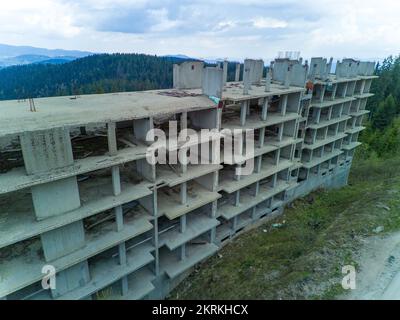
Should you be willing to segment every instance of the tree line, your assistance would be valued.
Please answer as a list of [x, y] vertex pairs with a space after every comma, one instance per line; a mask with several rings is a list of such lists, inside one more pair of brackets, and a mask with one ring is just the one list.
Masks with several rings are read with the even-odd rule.
[[14, 66], [6, 68], [0, 70], [0, 100], [33, 98], [50, 96], [71, 95], [146, 90], [172, 87], [172, 64], [183, 60], [167, 57], [160, 57], [142, 54], [118, 54], [98, 54], [75, 60], [71, 62], [62, 64], [35, 64]]
[[367, 109], [370, 110], [369, 119], [366, 123], [367, 129], [361, 133], [361, 141], [365, 143], [360, 150], [361, 156], [366, 157], [375, 156], [383, 158], [400, 155], [400, 56], [390, 56], [381, 63], [377, 63], [375, 74], [380, 78], [372, 81], [371, 92], [376, 95], [368, 99]]

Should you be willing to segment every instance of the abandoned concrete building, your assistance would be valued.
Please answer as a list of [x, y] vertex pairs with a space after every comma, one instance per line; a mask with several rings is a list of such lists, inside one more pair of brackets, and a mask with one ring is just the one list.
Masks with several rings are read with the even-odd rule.
[[[344, 59], [332, 66], [332, 59], [313, 58], [309, 62], [287, 56], [276, 59], [265, 72], [263, 60], [245, 60], [244, 67], [237, 63], [234, 79], [227, 79], [227, 61], [216, 67], [205, 67], [203, 63], [187, 61], [175, 66], [173, 72], [174, 89], [62, 97], [40, 98], [28, 101], [1, 101], [0, 108], [0, 298], [5, 299], [145, 299], [164, 298], [197, 264], [218, 251], [220, 247], [240, 232], [280, 214], [286, 203], [319, 187], [339, 187], [346, 184], [362, 124], [374, 72], [374, 63]], [[146, 134], [152, 127], [167, 130], [171, 119], [178, 121], [179, 129], [191, 128], [199, 135], [198, 144], [222, 148], [222, 143], [201, 139], [200, 129], [254, 129], [254, 154], [242, 161], [221, 157], [219, 163], [203, 164], [150, 164], [146, 158]], [[53, 267], [56, 287], [45, 288], [42, 281]], [[251, 174], [241, 175], [234, 170], [254, 160], [254, 169]], [[168, 144], [168, 150], [179, 149], [178, 145]], [[243, 139], [240, 151], [247, 148]]]

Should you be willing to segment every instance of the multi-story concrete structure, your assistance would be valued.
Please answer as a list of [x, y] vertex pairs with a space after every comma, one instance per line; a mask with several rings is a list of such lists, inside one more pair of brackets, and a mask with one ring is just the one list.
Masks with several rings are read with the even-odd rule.
[[[0, 101], [0, 139], [14, 142], [11, 146], [3, 142], [0, 177], [0, 297], [6, 299], [121, 299], [162, 298], [198, 263], [216, 252], [220, 246], [242, 230], [281, 213], [285, 203], [320, 186], [332, 187], [345, 185], [360, 130], [373, 75], [373, 63], [345, 60], [337, 64], [335, 74], [330, 74], [331, 64], [320, 58], [311, 60], [311, 67], [299, 60], [277, 59], [263, 79], [263, 62], [259, 60], [245, 60], [243, 80], [239, 82], [240, 64], [236, 70], [234, 82], [227, 82], [227, 62], [220, 68], [203, 68], [203, 64], [187, 62], [174, 68], [174, 89], [68, 97], [41, 98], [34, 101]], [[169, 120], [177, 120], [178, 129], [192, 129], [193, 145], [206, 147], [197, 153], [196, 158], [209, 157], [203, 150], [211, 149], [210, 157], [215, 157], [227, 142], [221, 143], [219, 134], [205, 140], [200, 134], [200, 129], [253, 129], [254, 153], [248, 153], [248, 140], [238, 140], [243, 159], [220, 157], [211, 164], [149, 163], [145, 157], [148, 146], [146, 136], [151, 128], [165, 129], [167, 133], [169, 161], [175, 150], [187, 151], [168, 134]], [[55, 288], [43, 290], [43, 277], [55, 267]], [[254, 161], [252, 174], [240, 175], [236, 169]]]

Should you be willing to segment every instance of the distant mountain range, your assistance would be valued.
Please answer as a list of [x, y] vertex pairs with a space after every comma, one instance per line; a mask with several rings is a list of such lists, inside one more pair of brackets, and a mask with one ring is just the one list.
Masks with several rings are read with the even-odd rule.
[[16, 46], [10, 45], [0, 44], [0, 68], [16, 65], [22, 65], [36, 63], [59, 64], [72, 61], [76, 59], [88, 56], [94, 54], [91, 52], [74, 50], [52, 49], [40, 48], [28, 46]]

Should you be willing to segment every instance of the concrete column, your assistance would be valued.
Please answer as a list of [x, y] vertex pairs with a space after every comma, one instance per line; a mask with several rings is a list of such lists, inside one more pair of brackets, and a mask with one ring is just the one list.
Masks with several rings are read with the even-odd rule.
[[252, 219], [254, 222], [257, 218], [257, 216], [256, 207], [253, 207], [252, 210]]
[[[27, 174], [40, 174], [69, 166], [73, 164], [73, 156], [71, 143], [68, 128], [56, 128], [47, 130], [32, 132], [25, 132], [20, 135], [21, 147]], [[37, 220], [41, 220], [62, 214], [80, 207], [80, 202], [79, 191], [76, 177], [72, 177], [32, 187], [32, 199]], [[50, 262], [63, 256], [67, 255], [80, 248], [85, 244], [85, 239], [82, 219], [78, 221], [42, 234], [40, 236], [45, 259]], [[57, 273], [57, 289], [50, 292], [54, 297], [59, 296], [86, 283], [89, 279], [87, 260], [72, 267]]]
[[328, 115], [327, 119], [330, 120], [332, 116], [333, 108], [333, 106], [329, 106], [331, 107], [328, 107]]
[[261, 155], [257, 157], [256, 160], [256, 173], [259, 173], [261, 171], [262, 163], [262, 155]]
[[262, 113], [261, 118], [264, 122], [267, 118], [268, 109], [269, 103], [269, 98], [264, 98], [264, 100], [262, 108]]
[[322, 109], [317, 109], [316, 112], [316, 116], [315, 120], [317, 124], [320, 122], [321, 110]]
[[324, 95], [326, 90], [326, 86], [324, 84], [323, 86], [322, 84], [320, 93], [319, 102], [321, 102], [322, 104], [324, 97]]
[[225, 86], [227, 82], [228, 65], [228, 62], [225, 60], [224, 62], [223, 60], [223, 85]]
[[84, 261], [86, 262], [79, 263], [71, 267], [56, 274], [56, 288], [53, 290], [51, 290], [52, 297], [56, 298], [60, 297], [66, 293], [79, 287], [83, 286], [90, 281], [88, 262]]
[[277, 173], [273, 175], [272, 180], [272, 188], [275, 188], [276, 187], [277, 179]]
[[[109, 153], [111, 155], [116, 155], [118, 151], [117, 149], [116, 130], [116, 124], [113, 122], [107, 124], [107, 133]], [[118, 165], [111, 168], [112, 175], [113, 195], [117, 197], [121, 192], [120, 173]], [[124, 225], [123, 216], [123, 211], [122, 206], [118, 206], [114, 208], [114, 215], [115, 213], [117, 231], [121, 231]], [[118, 245], [119, 259], [119, 265], [126, 265], [127, 262], [126, 257], [126, 247], [125, 242]], [[126, 295], [128, 291], [128, 279], [125, 275], [121, 280], [121, 294]]]
[[236, 215], [232, 220], [232, 228], [234, 232], [236, 232], [238, 223], [238, 218]]
[[159, 259], [158, 238], [158, 215], [157, 194], [158, 192], [156, 186], [154, 186], [153, 193], [154, 194], [150, 196], [151, 200], [151, 204], [149, 208], [154, 218], [153, 221], [153, 226], [154, 230], [152, 242], [155, 249], [154, 254], [155, 258], [154, 265], [154, 272], [157, 277], [160, 273], [159, 266]]
[[291, 67], [289, 66], [285, 74], [284, 84], [284, 88], [288, 89], [290, 86], [291, 69]]
[[[30, 132], [25, 132], [20, 135], [20, 141], [27, 175], [40, 174], [73, 165], [73, 159], [72, 148], [68, 128], [57, 128], [42, 131]], [[61, 214], [79, 208], [80, 204], [79, 192], [76, 177], [72, 177], [53, 182], [42, 184], [31, 188], [33, 203], [37, 220], [41, 220], [56, 215]]]
[[185, 205], [187, 202], [187, 182], [183, 182], [180, 186], [180, 200], [182, 205]]
[[256, 197], [259, 193], [260, 182], [258, 180], [255, 185], [254, 196]]
[[237, 190], [235, 193], [235, 205], [237, 208], [240, 204], [240, 190]]
[[278, 165], [279, 163], [280, 156], [281, 150], [282, 149], [278, 149], [277, 151], [276, 149], [275, 158], [275, 165]]
[[259, 135], [259, 148], [263, 147], [264, 145], [265, 136], [265, 132], [266, 128], [264, 127], [263, 126], [260, 130]]
[[286, 94], [282, 96], [281, 95], [280, 108], [280, 113], [281, 115], [285, 115], [286, 113], [287, 104], [288, 100], [288, 95]]
[[185, 214], [181, 216], [180, 219], [180, 230], [178, 230], [182, 233], [185, 233], [186, 232], [186, 228], [187, 224], [185, 223], [187, 223], [186, 214]]
[[280, 123], [282, 124], [279, 124], [279, 128], [278, 141], [282, 141], [283, 137], [283, 133], [284, 123]]
[[237, 63], [235, 67], [236, 67], [235, 70], [235, 82], [239, 82], [240, 76], [240, 63]]
[[248, 107], [247, 104], [248, 106], [248, 101], [246, 100], [241, 103], [240, 121], [240, 125], [243, 126], [245, 125], [247, 112]]
[[265, 92], [270, 92], [271, 90], [271, 84], [272, 76], [272, 72], [271, 68], [269, 68], [267, 73], [266, 75]]
[[333, 100], [336, 98], [337, 86], [336, 82], [335, 84], [333, 84], [332, 99]]
[[[134, 135], [136, 139], [142, 142], [149, 144], [146, 140], [146, 136], [149, 130], [153, 129], [153, 117], [148, 117], [150, 118], [140, 119], [134, 120]], [[143, 177], [151, 182], [155, 182], [156, 178], [156, 170], [155, 165], [149, 164], [146, 159], [140, 159], [136, 161], [137, 166], [137, 170]]]
[[216, 68], [211, 67], [207, 67], [203, 69], [202, 86], [202, 93], [208, 96], [212, 96], [220, 98], [222, 97], [223, 85], [224, 85], [223, 78], [223, 70]]
[[345, 98], [347, 94], [348, 84], [348, 82], [346, 82], [345, 85], [345, 87], [342, 93], [342, 98]]
[[250, 67], [245, 65], [244, 67], [243, 78], [243, 93], [244, 95], [248, 95], [251, 88], [250, 70]]
[[180, 260], [182, 261], [186, 259], [186, 244], [184, 244], [180, 246], [179, 252], [180, 256]]

